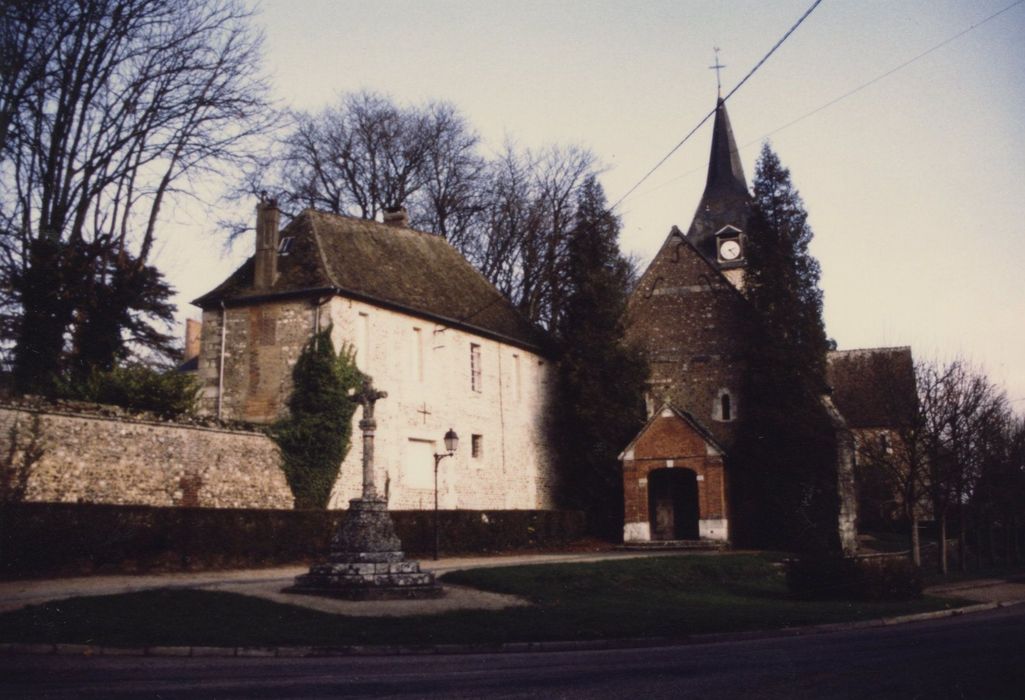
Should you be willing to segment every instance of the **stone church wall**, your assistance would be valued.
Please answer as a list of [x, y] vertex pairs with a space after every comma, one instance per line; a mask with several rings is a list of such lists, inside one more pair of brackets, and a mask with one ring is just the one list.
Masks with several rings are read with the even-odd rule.
[[[269, 302], [204, 312], [199, 377], [203, 385], [202, 406], [205, 413], [217, 415], [222, 322], [225, 317], [223, 394], [220, 402], [222, 418], [268, 423], [282, 415], [291, 387], [291, 370], [315, 326], [333, 324], [334, 347], [354, 347], [359, 365], [389, 397], [377, 403], [376, 480], [379, 490], [388, 489], [390, 509], [433, 509], [433, 454], [443, 451], [442, 437], [450, 427], [460, 435], [460, 447], [454, 456], [441, 460], [438, 473], [439, 507], [467, 509], [549, 509], [554, 507], [554, 465], [544, 433], [552, 383], [549, 361], [525, 349], [364, 302], [337, 296], [317, 308], [311, 299]], [[353, 446], [344, 462], [330, 507], [347, 508], [348, 500], [360, 495], [361, 461], [357, 413], [353, 422]]]
[[[640, 346], [648, 360], [651, 373], [649, 411], [666, 402], [691, 414], [728, 449], [733, 445], [739, 415], [744, 411], [742, 380], [745, 369], [742, 355], [747, 315], [744, 301], [728, 281], [722, 277], [687, 243], [677, 236], [670, 236], [641, 279], [630, 300], [628, 311], [628, 339]], [[731, 415], [724, 421], [718, 410], [723, 392], [730, 394]]]
[[294, 502], [280, 467], [280, 454], [271, 440], [261, 433], [233, 431], [142, 420], [0, 406], [0, 456], [7, 458], [13, 437], [18, 449], [24, 449], [34, 434], [43, 454], [30, 473], [26, 495], [26, 501], [233, 508], [292, 508]]

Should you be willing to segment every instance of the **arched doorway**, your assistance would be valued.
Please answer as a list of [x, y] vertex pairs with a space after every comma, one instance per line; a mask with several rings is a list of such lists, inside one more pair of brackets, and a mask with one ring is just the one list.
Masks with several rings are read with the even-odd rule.
[[698, 492], [696, 473], [689, 469], [673, 468], [655, 470], [649, 473], [648, 480], [649, 510], [652, 540], [699, 539], [698, 521], [699, 517]]

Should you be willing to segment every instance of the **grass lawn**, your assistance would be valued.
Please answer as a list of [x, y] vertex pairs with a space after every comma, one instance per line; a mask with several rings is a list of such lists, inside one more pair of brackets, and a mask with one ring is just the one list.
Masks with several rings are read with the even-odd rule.
[[670, 557], [574, 564], [559, 564], [481, 569], [449, 573], [442, 580], [530, 598], [536, 606], [496, 611], [465, 611], [425, 617], [389, 618], [343, 617], [230, 593], [187, 590], [167, 590], [64, 600], [0, 615], [0, 641], [81, 643], [117, 646], [164, 645], [308, 645], [486, 643], [636, 637], [680, 637], [694, 633], [749, 630], [880, 617], [953, 607], [956, 601], [933, 599], [887, 603], [793, 601], [788, 596], [782, 572], [768, 556], [739, 555]]

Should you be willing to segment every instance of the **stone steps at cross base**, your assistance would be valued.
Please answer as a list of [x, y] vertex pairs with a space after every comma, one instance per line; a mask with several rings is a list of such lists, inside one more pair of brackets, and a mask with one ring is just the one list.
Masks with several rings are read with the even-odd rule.
[[717, 540], [702, 540], [656, 540], [644, 542], [630, 542], [620, 545], [618, 549], [629, 551], [721, 551], [729, 548], [729, 542]]

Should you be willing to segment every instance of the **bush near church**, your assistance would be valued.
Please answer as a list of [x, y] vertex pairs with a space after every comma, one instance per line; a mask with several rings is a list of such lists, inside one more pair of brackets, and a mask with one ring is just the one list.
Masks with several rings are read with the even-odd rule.
[[919, 570], [906, 555], [857, 557], [847, 557], [830, 553], [820, 553], [787, 561], [787, 581], [790, 592], [797, 598], [809, 600], [826, 600], [847, 599], [873, 601], [892, 600], [907, 600], [921, 597], [923, 585]]

